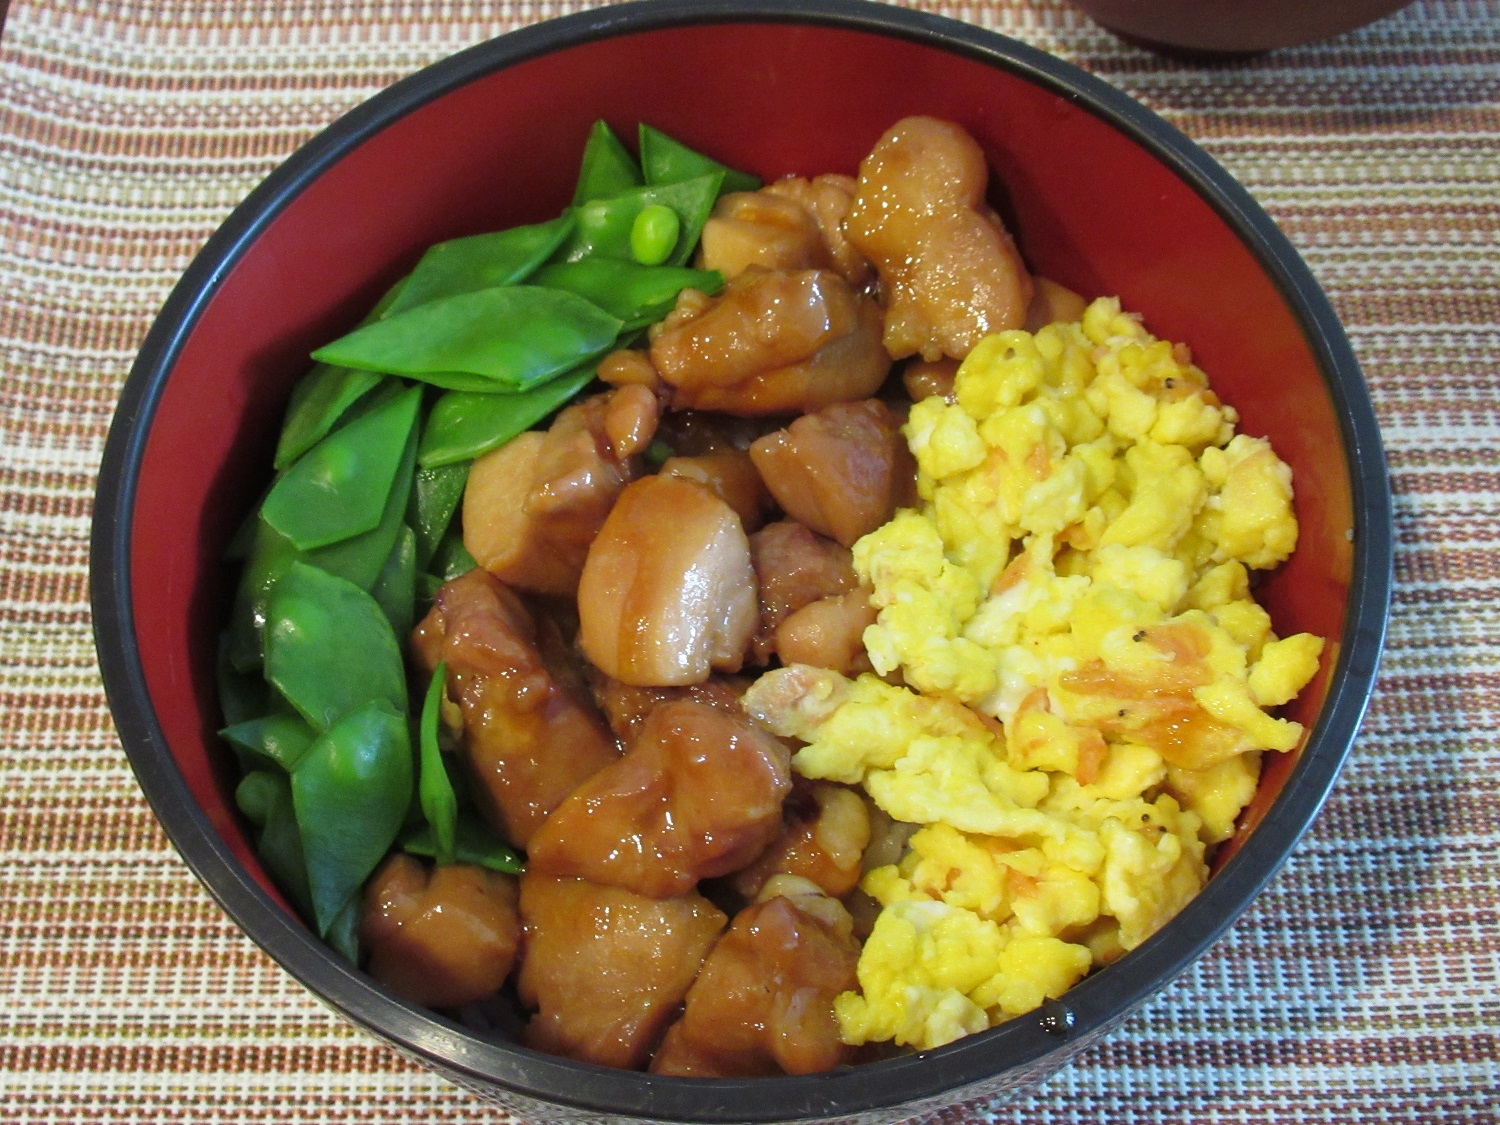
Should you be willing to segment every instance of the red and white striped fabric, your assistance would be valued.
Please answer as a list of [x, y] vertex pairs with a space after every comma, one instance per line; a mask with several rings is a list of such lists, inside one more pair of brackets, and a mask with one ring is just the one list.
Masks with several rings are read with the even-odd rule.
[[[949, 1110], [928, 1119], [1099, 1125], [1500, 1121], [1500, 325], [1500, 0], [1424, 0], [1355, 34], [1210, 70], [1165, 60], [1114, 40], [1061, 0], [928, 1], [921, 7], [1001, 30], [1066, 57], [1134, 94], [1201, 143], [1258, 197], [1299, 247], [1343, 316], [1380, 410], [1397, 496], [1397, 589], [1391, 641], [1377, 698], [1330, 806], [1286, 870], [1219, 947], [1141, 1013], [1037, 1089], [1003, 1104]], [[291, 151], [336, 116], [417, 67], [491, 35], [587, 5], [497, 0], [13, 0], [0, 35], [0, 543], [0, 1122], [494, 1122], [504, 1115], [340, 1022], [267, 958], [222, 915], [167, 843], [133, 780], [107, 714], [90, 635], [85, 566], [94, 475], [116, 396], [144, 332], [180, 271], [229, 210]]]

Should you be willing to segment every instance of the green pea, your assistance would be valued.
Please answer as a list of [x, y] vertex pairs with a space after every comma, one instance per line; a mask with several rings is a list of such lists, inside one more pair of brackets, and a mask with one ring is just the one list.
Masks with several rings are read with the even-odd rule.
[[451, 865], [454, 861], [454, 836], [457, 811], [457, 798], [443, 762], [439, 739], [442, 703], [446, 686], [446, 662], [439, 662], [429, 683], [421, 715], [419, 744], [420, 748], [419, 798], [426, 822], [431, 827], [436, 845], [435, 855], [438, 865]]
[[372, 596], [354, 584], [309, 565], [294, 561], [272, 589], [268, 603], [264, 643], [266, 677], [317, 731], [326, 731], [344, 717], [373, 700], [382, 700], [399, 713], [406, 712], [407, 692], [402, 652], [387, 617]]
[[385, 699], [376, 698], [344, 716], [312, 744], [291, 775], [291, 786], [304, 855], [315, 921], [320, 935], [324, 937], [397, 838], [413, 794], [413, 758], [406, 718]]
[[276, 775], [268, 771], [257, 770], [246, 774], [237, 785], [234, 795], [236, 805], [251, 823], [258, 828], [266, 824], [276, 797], [278, 788]]
[[553, 262], [575, 262], [585, 258], [598, 257], [636, 261], [630, 242], [637, 217], [649, 207], [661, 205], [671, 209], [679, 218], [680, 230], [675, 247], [664, 261], [668, 265], [682, 265], [690, 255], [720, 191], [723, 172], [713, 173], [678, 182], [647, 186], [583, 204], [578, 209], [578, 219], [574, 232], [553, 256]]
[[412, 386], [320, 440], [278, 478], [262, 506], [263, 519], [293, 542], [294, 547], [305, 551], [335, 543], [375, 528], [380, 522], [422, 399], [420, 389]]
[[676, 212], [663, 204], [651, 204], [642, 210], [633, 221], [630, 237], [631, 250], [635, 259], [643, 265], [654, 266], [665, 262], [675, 248], [678, 240], [681, 224]]
[[[312, 354], [318, 360], [373, 371], [383, 371], [450, 386], [450, 375], [478, 376], [493, 390], [524, 391], [602, 354], [615, 343], [621, 322], [581, 298], [559, 290], [526, 285], [480, 289], [434, 300], [360, 328]], [[469, 379], [461, 389], [476, 389]]]

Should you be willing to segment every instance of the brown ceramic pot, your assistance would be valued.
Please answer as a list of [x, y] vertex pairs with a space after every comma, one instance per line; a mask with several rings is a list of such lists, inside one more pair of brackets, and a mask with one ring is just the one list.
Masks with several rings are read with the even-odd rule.
[[1412, 0], [1072, 0], [1077, 5], [1105, 27], [1130, 41], [1169, 52], [1228, 55], [1249, 53], [1314, 41], [1357, 28], [1406, 6]]

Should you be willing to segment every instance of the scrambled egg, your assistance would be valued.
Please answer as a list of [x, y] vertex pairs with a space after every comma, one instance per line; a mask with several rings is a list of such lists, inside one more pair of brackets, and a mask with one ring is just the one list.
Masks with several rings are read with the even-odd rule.
[[881, 907], [858, 964], [859, 989], [839, 996], [835, 1010], [846, 1042], [886, 1040], [928, 1049], [1032, 1009], [1159, 930], [1201, 887], [1207, 876], [1205, 850], [1228, 838], [1257, 785], [1261, 753], [1295, 748], [1303, 729], [1267, 711], [1295, 696], [1317, 671], [1323, 641], [1306, 633], [1279, 639], [1249, 590], [1249, 570], [1275, 567], [1297, 544], [1290, 471], [1265, 440], [1235, 433], [1236, 413], [1217, 398], [1183, 347], [1155, 339], [1113, 299], [1100, 299], [1077, 322], [989, 336], [961, 365], [951, 401], [932, 397], [914, 404], [904, 431], [918, 465], [922, 510], [907, 510], [853, 545], [855, 566], [880, 612], [863, 639], [876, 674], [851, 679], [795, 664], [762, 677], [746, 698], [746, 707], [779, 733], [805, 742], [793, 765], [803, 775], [860, 785], [894, 821], [917, 826], [899, 862], [869, 871], [861, 886]]

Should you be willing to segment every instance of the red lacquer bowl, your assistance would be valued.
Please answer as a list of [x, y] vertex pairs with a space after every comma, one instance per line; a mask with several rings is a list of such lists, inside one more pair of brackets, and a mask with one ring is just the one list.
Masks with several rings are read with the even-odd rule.
[[[1029, 1084], [1120, 1020], [1191, 963], [1238, 916], [1295, 845], [1319, 809], [1351, 744], [1371, 690], [1386, 623], [1391, 567], [1390, 498], [1378, 433], [1362, 377], [1332, 310], [1291, 246], [1243, 189], [1183, 136], [1115, 89], [1041, 52], [962, 23], [859, 0], [648, 0], [547, 22], [472, 48], [402, 81], [343, 118], [293, 156], [236, 210], [186, 273], [148, 336], [121, 399], [100, 473], [92, 555], [95, 628], [104, 680], [120, 734], [143, 789], [183, 857], [238, 924], [295, 977], [349, 1019], [458, 1081], [533, 1116], [621, 1115], [703, 1122], [896, 1117]], [[552, 217], [568, 202], [584, 137], [598, 116], [627, 136], [644, 120], [712, 155], [765, 176], [850, 171], [888, 125], [914, 112], [954, 119], [980, 140], [997, 175], [993, 202], [1011, 222], [1032, 268], [1086, 294], [1118, 294], [1159, 335], [1187, 342], [1251, 434], [1268, 435], [1295, 471], [1301, 548], [1261, 591], [1281, 634], [1307, 630], [1331, 639], [1324, 670], [1289, 711], [1311, 731], [1303, 748], [1272, 763], [1234, 849], [1196, 900], [1151, 941], [1076, 986], [1061, 1005], [936, 1050], [821, 1075], [740, 1081], [667, 1079], [576, 1064], [481, 1035], [397, 999], [332, 953], [285, 908], [258, 864], [232, 800], [232, 762], [218, 743], [213, 651], [231, 593], [222, 559], [230, 534], [264, 487], [282, 411], [311, 349], [343, 333], [432, 241]]]

